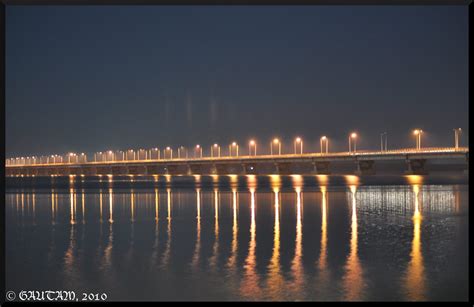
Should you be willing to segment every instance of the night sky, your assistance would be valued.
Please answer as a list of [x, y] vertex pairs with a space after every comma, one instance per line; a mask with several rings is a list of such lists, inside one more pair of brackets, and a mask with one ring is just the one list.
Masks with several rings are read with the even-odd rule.
[[380, 132], [388, 131], [389, 148], [414, 146], [413, 128], [424, 129], [423, 146], [453, 146], [453, 128], [463, 128], [462, 145], [467, 143], [468, 115], [468, 6], [261, 6], [103, 6], [6, 6], [6, 152], [7, 156], [100, 151], [112, 149], [143, 148], [201, 144], [206, 150], [214, 141], [226, 146], [236, 140], [244, 149], [250, 137], [258, 140], [260, 152], [267, 151], [269, 141], [276, 136], [284, 140], [289, 151], [294, 136], [304, 137], [306, 151], [319, 151], [319, 137], [326, 134], [330, 139], [330, 150], [347, 150], [347, 134], [353, 130], [359, 133], [358, 149], [380, 149]]

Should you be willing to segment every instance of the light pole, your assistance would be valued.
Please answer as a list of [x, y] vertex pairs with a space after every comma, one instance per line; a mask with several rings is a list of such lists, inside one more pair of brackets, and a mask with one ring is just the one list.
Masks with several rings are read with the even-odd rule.
[[200, 145], [199, 144], [195, 146], [194, 158], [202, 158], [202, 149]]
[[171, 149], [168, 145], [168, 147], [166, 147], [164, 154], [164, 159], [166, 159], [166, 154], [168, 151], [169, 155], [169, 159], [172, 159], [172, 147]]
[[349, 152], [353, 151], [351, 149], [351, 145], [353, 139], [354, 145], [354, 154], [356, 151], [356, 146], [357, 134], [354, 132], [350, 134], [349, 139]]
[[273, 155], [273, 145], [278, 145], [278, 155], [281, 155], [281, 143], [278, 138], [276, 138], [270, 143], [271, 155]]
[[414, 136], [415, 134], [416, 142], [416, 149], [419, 150], [421, 149], [421, 136], [423, 132], [421, 129], [415, 129], [413, 132]]
[[257, 154], [257, 145], [255, 141], [254, 140], [250, 140], [249, 145], [249, 156], [252, 155], [252, 147], [254, 148], [254, 153], [253, 155], [256, 156]]
[[294, 142], [294, 153], [297, 154], [297, 144], [301, 145], [300, 146], [300, 154], [303, 154], [303, 140], [299, 137], [297, 137]]
[[320, 150], [322, 155], [323, 153], [323, 143], [325, 143], [325, 152], [327, 155], [328, 151], [328, 143], [329, 141], [327, 137], [326, 136], [322, 136], [320, 139]]
[[238, 156], [239, 148], [238, 144], [235, 142], [233, 142], [233, 143], [229, 145], [229, 156], [232, 156], [232, 148], [235, 148], [236, 152], [236, 156]]
[[153, 148], [152, 150], [151, 148], [150, 155], [150, 159], [153, 159], [154, 158], [158, 160], [160, 159], [160, 152], [159, 148]]
[[[382, 152], [387, 150], [387, 132], [384, 132], [380, 134], [381, 140], [381, 150]], [[384, 142], [383, 140], [385, 140], [385, 143]], [[384, 138], [385, 136], [385, 139]]]
[[[220, 147], [217, 143], [212, 146], [211, 147], [211, 157], [215, 157], [214, 156], [215, 154], [218, 157], [220, 157], [221, 153], [221, 151]], [[214, 155], [214, 151], [216, 151], [216, 154], [215, 153]]]
[[185, 154], [185, 158], [188, 158], [187, 151], [185, 147], [184, 146], [180, 146], [179, 148], [178, 146], [178, 159], [184, 158], [183, 157], [183, 151]]
[[114, 158], [113, 152], [110, 150], [109, 150], [106, 155], [106, 161], [112, 161], [116, 160]]
[[460, 128], [455, 128], [457, 129], [453, 129], [455, 134], [455, 149], [457, 150], [459, 147], [459, 137], [462, 132], [462, 129]]

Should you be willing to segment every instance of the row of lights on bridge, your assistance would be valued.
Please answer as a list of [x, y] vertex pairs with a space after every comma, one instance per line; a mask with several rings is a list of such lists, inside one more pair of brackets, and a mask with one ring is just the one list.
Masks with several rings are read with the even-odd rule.
[[[98, 152], [94, 154], [93, 162], [140, 160], [157, 159], [161, 159], [160, 149], [156, 148], [148, 150], [140, 149], [137, 151], [130, 149], [124, 152], [122, 151], [115, 152], [110, 150], [105, 152]], [[87, 163], [87, 157], [84, 153], [78, 154], [74, 153], [70, 153], [65, 156], [57, 155], [35, 157], [37, 156], [27, 157], [20, 157], [7, 159], [7, 165], [41, 164], [58, 163]], [[270, 144], [270, 155], [282, 155], [281, 147], [282, 143], [278, 138], [274, 138]], [[348, 138], [348, 145], [349, 153], [355, 153], [357, 150], [357, 142], [358, 134], [352, 131]], [[329, 138], [323, 135], [320, 139], [320, 154], [329, 154]], [[303, 139], [300, 137], [296, 137], [293, 142], [294, 154], [303, 154]], [[232, 142], [228, 148], [228, 157], [235, 157], [239, 156], [239, 146], [236, 142]], [[421, 150], [421, 137], [424, 131], [420, 129], [416, 129], [412, 132], [416, 140], [416, 149]], [[248, 156], [257, 156], [257, 142], [254, 140], [250, 140], [248, 146]], [[210, 151], [210, 157], [221, 157], [221, 146], [216, 143], [211, 146]], [[187, 150], [183, 145], [177, 148], [177, 159], [189, 158]], [[381, 151], [387, 151], [387, 132], [381, 133]], [[199, 144], [194, 147], [194, 158], [203, 158], [203, 149]], [[173, 149], [169, 146], [164, 149], [163, 159], [173, 159]], [[459, 148], [459, 137], [462, 131], [461, 128], [454, 129], [455, 137], [455, 148]]]

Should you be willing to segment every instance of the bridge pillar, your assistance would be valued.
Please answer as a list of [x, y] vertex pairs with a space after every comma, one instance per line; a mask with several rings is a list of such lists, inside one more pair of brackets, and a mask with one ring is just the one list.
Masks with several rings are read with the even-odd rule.
[[275, 169], [275, 174], [280, 174], [280, 168], [278, 163], [274, 163]]
[[355, 173], [358, 175], [371, 175], [375, 174], [375, 161], [371, 160], [360, 160], [356, 162], [357, 166], [357, 169]]
[[193, 175], [193, 171], [191, 166], [188, 164], [187, 165], [186, 174], [189, 176]]
[[218, 174], [218, 170], [216, 166], [216, 164], [212, 164], [210, 172], [212, 173], [210, 174], [216, 175]]
[[279, 163], [275, 163], [275, 170], [276, 174], [284, 174], [284, 175], [292, 173], [291, 172], [291, 163], [285, 162], [281, 162]]
[[330, 169], [329, 171], [330, 163], [331, 162], [312, 162], [313, 169], [312, 172], [313, 174], [317, 174], [326, 175], [330, 174]]
[[426, 159], [408, 159], [407, 162], [407, 169], [405, 173], [407, 174], [418, 175], [423, 175], [427, 174], [427, 171], [425, 169], [425, 167]]
[[243, 172], [243, 174], [257, 174], [257, 170], [256, 163], [248, 163], [246, 164], [242, 164]]

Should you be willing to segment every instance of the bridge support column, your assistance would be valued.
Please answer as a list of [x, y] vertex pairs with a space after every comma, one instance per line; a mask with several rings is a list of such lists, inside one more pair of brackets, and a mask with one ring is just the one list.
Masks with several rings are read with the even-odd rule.
[[243, 174], [256, 174], [257, 172], [256, 163], [245, 163], [247, 164], [242, 164], [243, 170]]
[[274, 170], [275, 174], [280, 174], [280, 167], [278, 163], [274, 163], [275, 169]]
[[356, 162], [357, 164], [357, 169], [355, 173], [358, 175], [371, 175], [375, 174], [375, 162], [372, 160], [361, 160]]
[[407, 169], [405, 173], [411, 175], [423, 175], [427, 174], [427, 172], [425, 168], [426, 159], [408, 159], [407, 162]]
[[211, 169], [210, 171], [212, 175], [216, 175], [218, 174], [218, 170], [215, 164], [212, 164]]
[[186, 173], [188, 176], [192, 176], [193, 175], [193, 171], [191, 166], [188, 164], [186, 167]]
[[330, 162], [312, 162], [313, 169], [312, 172], [313, 174], [317, 174], [326, 175], [330, 174], [330, 169], [329, 171], [330, 166]]

